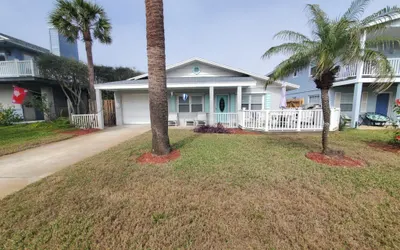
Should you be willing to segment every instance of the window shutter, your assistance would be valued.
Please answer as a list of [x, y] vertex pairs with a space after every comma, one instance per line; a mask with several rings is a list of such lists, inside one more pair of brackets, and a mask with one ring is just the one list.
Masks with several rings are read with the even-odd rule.
[[264, 109], [270, 109], [271, 107], [271, 93], [266, 93], [264, 97], [265, 99], [264, 105]]
[[210, 113], [209, 109], [210, 99], [209, 101], [209, 96], [210, 95], [206, 94], [204, 100], [204, 105], [205, 109], [204, 107], [204, 112], [208, 113], [209, 111]]
[[334, 107], [336, 108], [340, 108], [341, 100], [341, 92], [335, 92], [335, 96]]
[[176, 97], [177, 96], [173, 95], [171, 97], [170, 95], [169, 110], [171, 112], [176, 112]]
[[361, 104], [361, 108], [360, 112], [364, 113], [367, 112], [367, 106], [368, 96], [368, 92], [362, 92]]

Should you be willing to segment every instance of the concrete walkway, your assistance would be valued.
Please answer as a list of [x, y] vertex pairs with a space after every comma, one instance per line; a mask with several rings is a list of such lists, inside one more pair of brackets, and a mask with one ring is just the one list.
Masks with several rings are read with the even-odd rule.
[[122, 126], [110, 128], [91, 134], [85, 135], [62, 141], [53, 143], [24, 151], [13, 154], [0, 157], [0, 199], [9, 194], [21, 189], [29, 184], [54, 173], [64, 168], [119, 144], [138, 135], [150, 130], [150, 126], [142, 125]]

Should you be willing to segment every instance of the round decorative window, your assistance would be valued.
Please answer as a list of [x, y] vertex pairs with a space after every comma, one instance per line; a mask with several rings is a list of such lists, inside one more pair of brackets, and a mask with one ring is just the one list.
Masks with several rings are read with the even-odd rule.
[[225, 109], [225, 100], [222, 98], [221, 97], [219, 104], [220, 113], [221, 111], [222, 113]]
[[197, 75], [198, 74], [199, 74], [201, 70], [200, 71], [200, 67], [196, 66], [193, 68], [193, 73]]

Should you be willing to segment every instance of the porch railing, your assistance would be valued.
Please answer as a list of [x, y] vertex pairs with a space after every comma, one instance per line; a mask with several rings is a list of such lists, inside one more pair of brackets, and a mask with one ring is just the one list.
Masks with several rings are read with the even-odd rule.
[[238, 114], [236, 113], [214, 113], [213, 121], [215, 125], [219, 123], [229, 128], [234, 128], [238, 127]]
[[100, 127], [98, 114], [72, 114], [71, 117], [72, 124], [76, 127], [82, 129], [96, 128], [99, 129]]
[[21, 61], [15, 60], [13, 61], [1, 61], [0, 64], [0, 77], [20, 77], [33, 76], [37, 76], [39, 75], [39, 71], [37, 66], [33, 60], [25, 60]]
[[[356, 77], [357, 73], [357, 64], [349, 64], [351, 65], [341, 66], [340, 71], [338, 72], [336, 80], [343, 80], [348, 78], [352, 78]], [[365, 62], [362, 74], [362, 76], [369, 77], [373, 77], [377, 75], [377, 65], [370, 62]], [[400, 76], [400, 58], [389, 58], [388, 60], [391, 65], [396, 76]]]
[[[323, 129], [323, 115], [321, 109], [309, 110], [300, 110], [288, 109], [286, 110], [276, 110], [254, 111], [241, 111], [241, 119], [240, 124], [243, 128], [247, 129], [269, 131], [319, 131]], [[339, 126], [340, 109], [331, 109], [331, 123], [330, 130], [337, 130]]]

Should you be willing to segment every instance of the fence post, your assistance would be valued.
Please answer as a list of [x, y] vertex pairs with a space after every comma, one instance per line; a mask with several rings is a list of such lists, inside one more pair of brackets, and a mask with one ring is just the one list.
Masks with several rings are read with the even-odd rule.
[[302, 116], [301, 118], [302, 114], [302, 110], [298, 110], [298, 116], [297, 123], [297, 127], [296, 131], [300, 132], [301, 130], [301, 120]]
[[246, 123], [245, 116], [246, 110], [243, 110], [242, 113], [242, 124], [243, 122], [242, 127], [246, 128]]
[[265, 113], [265, 131], [269, 131], [269, 110], [266, 110]]

